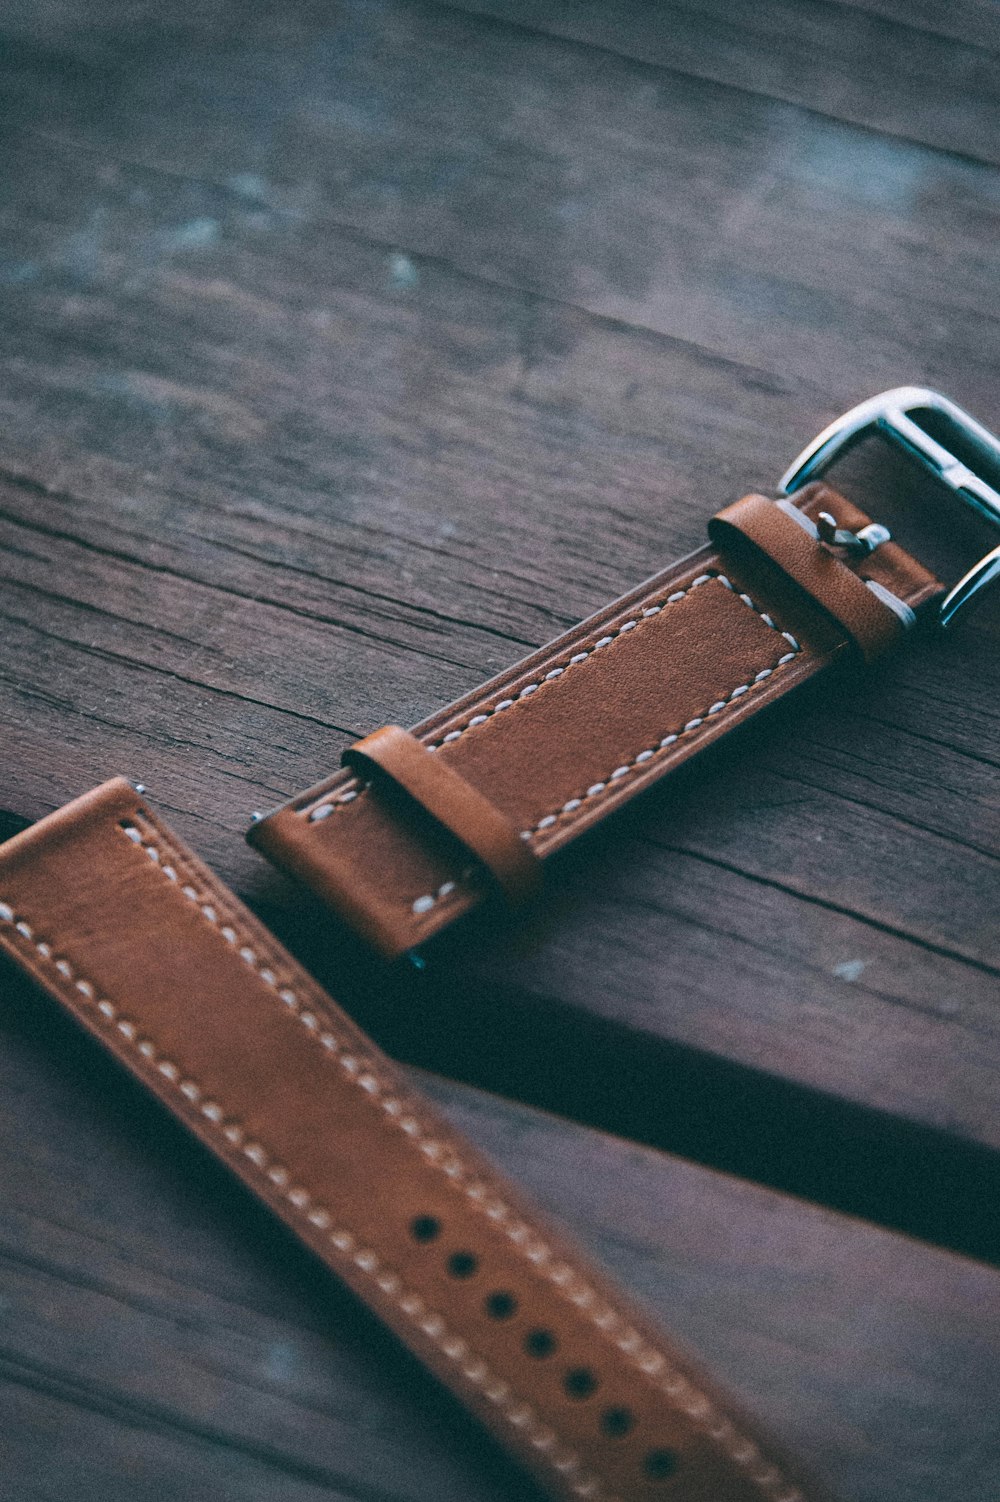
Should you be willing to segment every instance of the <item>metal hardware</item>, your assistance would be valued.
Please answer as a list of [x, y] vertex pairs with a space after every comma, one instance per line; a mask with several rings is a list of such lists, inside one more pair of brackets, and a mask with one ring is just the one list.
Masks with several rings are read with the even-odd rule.
[[[830, 465], [866, 436], [879, 435], [911, 455], [991, 525], [1000, 528], [1000, 491], [979, 471], [983, 470], [1000, 488], [1000, 439], [944, 395], [926, 388], [904, 387], [884, 392], [855, 407], [833, 422], [805, 448], [780, 481], [779, 492], [788, 496], [821, 475]], [[977, 562], [946, 595], [939, 608], [938, 625], [948, 627], [986, 587], [1000, 580], [1000, 545]], [[936, 431], [953, 435], [961, 449], [974, 455], [975, 470], [944, 446], [916, 418], [931, 413]]]
[[[815, 522], [788, 499], [779, 498], [775, 504], [815, 541], [846, 548], [859, 555], [866, 556], [891, 538], [888, 529], [877, 523], [871, 523], [856, 532], [836, 527], [835, 519], [827, 512], [820, 512]], [[867, 579], [863, 582], [885, 605], [896, 613], [906, 631], [916, 627], [917, 619], [912, 609], [904, 602], [874, 579]]]
[[891, 535], [887, 528], [877, 523], [871, 523], [856, 532], [838, 527], [835, 518], [828, 512], [818, 512], [816, 523], [817, 532], [820, 540], [829, 545], [843, 547], [859, 556], [867, 556], [885, 542], [891, 540]]

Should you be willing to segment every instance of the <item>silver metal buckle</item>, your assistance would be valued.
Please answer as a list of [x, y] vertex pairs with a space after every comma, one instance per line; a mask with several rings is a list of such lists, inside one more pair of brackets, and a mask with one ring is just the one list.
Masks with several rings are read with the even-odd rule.
[[[876, 433], [910, 454], [991, 525], [1000, 528], [1000, 492], [977, 471], [981, 468], [1000, 485], [1000, 439], [944, 395], [926, 388], [904, 387], [884, 392], [858, 405], [833, 422], [806, 447], [780, 480], [779, 492], [787, 497], [823, 473], [833, 462], [863, 438]], [[947, 628], [987, 586], [1000, 580], [1000, 545], [977, 562], [946, 595], [939, 608], [938, 624]], [[935, 430], [946, 436], [953, 434], [959, 448], [969, 454], [975, 470], [938, 441], [916, 420], [922, 414], [933, 414]]]

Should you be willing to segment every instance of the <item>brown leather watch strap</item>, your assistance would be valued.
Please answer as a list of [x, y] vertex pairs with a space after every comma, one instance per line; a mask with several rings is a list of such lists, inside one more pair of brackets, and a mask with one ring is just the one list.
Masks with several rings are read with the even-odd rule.
[[814, 523], [805, 528], [796, 517], [809, 521], [791, 502], [776, 503], [760, 495], [750, 495], [724, 509], [709, 522], [709, 537], [723, 551], [738, 558], [749, 549], [757, 549], [836, 621], [867, 662], [898, 644], [906, 627], [908, 604], [900, 599], [895, 609], [886, 602], [884, 590], [880, 598], [834, 549], [822, 546]]
[[[721, 515], [715, 543], [661, 573], [482, 687], [421, 723], [411, 734], [490, 803], [540, 859], [547, 856], [725, 733], [841, 659], [873, 654], [900, 638], [914, 611], [943, 592], [938, 580], [890, 540], [862, 557], [822, 542], [814, 522], [826, 511], [845, 532], [858, 533], [870, 519], [826, 485], [803, 488], [792, 504], [751, 497]], [[251, 843], [280, 866], [302, 879], [382, 951], [390, 955], [414, 947], [477, 904], [491, 889], [483, 869], [446, 829], [407, 811], [349, 771], [336, 773], [265, 817], [248, 832]]]
[[150, 810], [135, 790], [120, 778], [97, 789], [0, 846], [0, 945], [112, 1052], [369, 1305], [556, 1498], [686, 1502], [803, 1502], [821, 1495], [579, 1252], [549, 1226], [403, 1080], [397, 1070], [236, 899]]
[[509, 901], [515, 902], [531, 894], [537, 883], [537, 858], [511, 822], [442, 757], [433, 755], [428, 746], [400, 726], [388, 725], [349, 747], [342, 756], [343, 764], [369, 779], [382, 777], [398, 788], [472, 854], [492, 877]]

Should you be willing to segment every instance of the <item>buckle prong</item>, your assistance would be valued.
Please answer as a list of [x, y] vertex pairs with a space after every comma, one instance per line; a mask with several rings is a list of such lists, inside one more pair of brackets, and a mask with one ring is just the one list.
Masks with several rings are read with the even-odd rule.
[[[861, 439], [878, 434], [913, 457], [991, 525], [1000, 528], [1000, 439], [948, 398], [928, 388], [906, 387], [886, 391], [851, 409], [820, 433], [795, 460], [780, 482], [780, 494], [788, 496], [817, 477]], [[977, 562], [946, 595], [939, 607], [938, 624], [947, 628], [986, 587], [1000, 580], [1000, 545]], [[975, 457], [976, 469], [958, 457], [916, 420], [915, 414], [931, 413], [938, 431], [951, 432]], [[823, 539], [847, 546], [839, 535]], [[858, 534], [846, 534], [852, 539], [872, 530], [866, 527]]]
[[822, 511], [817, 514], [816, 525], [820, 540], [830, 546], [842, 547], [858, 556], [865, 557], [891, 538], [889, 530], [879, 523], [870, 523], [856, 532], [838, 526], [835, 519], [829, 512]]

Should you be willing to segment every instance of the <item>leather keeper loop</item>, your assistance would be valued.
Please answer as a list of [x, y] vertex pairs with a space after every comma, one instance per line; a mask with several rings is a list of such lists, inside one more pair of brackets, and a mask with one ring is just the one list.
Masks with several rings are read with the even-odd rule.
[[864, 580], [793, 519], [776, 502], [752, 493], [718, 513], [707, 524], [713, 544], [745, 558], [747, 543], [760, 552], [837, 621], [867, 663], [897, 644], [904, 630], [901, 617], [868, 588]]
[[342, 755], [343, 764], [366, 778], [383, 777], [399, 787], [483, 865], [511, 904], [521, 903], [536, 892], [540, 878], [539, 860], [504, 814], [441, 757], [405, 729], [388, 724], [351, 746]]

